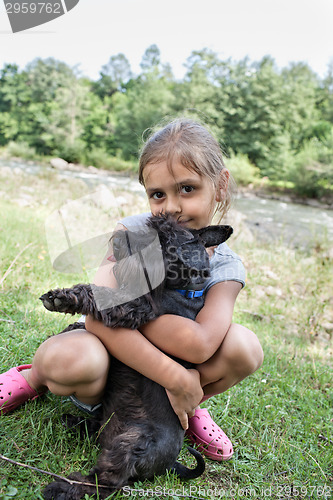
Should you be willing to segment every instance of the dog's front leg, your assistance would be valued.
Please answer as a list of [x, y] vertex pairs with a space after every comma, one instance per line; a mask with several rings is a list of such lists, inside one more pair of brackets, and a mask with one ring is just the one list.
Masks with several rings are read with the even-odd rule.
[[74, 314], [92, 314], [95, 318], [95, 314], [98, 310], [95, 303], [93, 291], [91, 285], [79, 284], [71, 288], [57, 289], [51, 290], [40, 297], [41, 300], [45, 308], [51, 311]]
[[90, 315], [95, 319], [103, 322], [105, 326], [111, 327], [137, 328], [141, 325], [156, 318], [157, 315], [156, 310], [158, 306], [152, 307], [152, 300], [148, 300], [147, 295], [128, 301], [128, 292], [121, 290], [93, 285], [78, 284], [71, 288], [59, 289], [51, 290], [40, 297], [44, 307], [50, 311], [53, 311], [65, 313]]

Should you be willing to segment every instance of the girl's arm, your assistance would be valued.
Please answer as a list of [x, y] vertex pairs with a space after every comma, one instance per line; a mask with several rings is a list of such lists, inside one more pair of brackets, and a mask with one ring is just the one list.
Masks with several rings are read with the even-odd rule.
[[193, 416], [195, 407], [199, 404], [203, 395], [203, 391], [200, 384], [200, 376], [197, 370], [188, 370], [167, 356], [158, 349], [137, 330], [133, 330], [122, 328], [109, 328], [105, 326], [100, 322], [89, 316], [86, 319], [86, 329], [97, 336], [112, 355], [135, 370], [164, 387], [167, 391], [170, 402], [184, 429], [188, 428], [188, 416]]
[[205, 300], [204, 306], [198, 314], [195, 321], [175, 315], [166, 314], [152, 321], [140, 328], [140, 330], [147, 339], [158, 348], [170, 354], [195, 364], [200, 364], [206, 361], [213, 356], [222, 342], [231, 324], [234, 306], [237, 297], [242, 287], [241, 284], [235, 281], [226, 281], [213, 285], [208, 291]]

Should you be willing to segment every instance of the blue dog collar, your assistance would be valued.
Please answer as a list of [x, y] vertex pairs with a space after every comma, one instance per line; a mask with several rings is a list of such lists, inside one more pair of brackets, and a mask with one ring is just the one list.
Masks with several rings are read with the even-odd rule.
[[192, 290], [176, 289], [176, 291], [186, 298], [191, 298], [189, 299], [200, 297], [204, 294], [204, 289], [200, 290]]

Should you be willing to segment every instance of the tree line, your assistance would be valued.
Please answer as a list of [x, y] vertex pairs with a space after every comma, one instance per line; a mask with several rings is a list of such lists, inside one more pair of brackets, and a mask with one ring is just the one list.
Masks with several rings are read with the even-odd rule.
[[79, 162], [112, 169], [135, 168], [139, 148], [146, 130], [165, 119], [185, 114], [208, 125], [220, 143], [237, 181], [244, 184], [265, 178], [274, 183], [292, 187], [301, 194], [320, 197], [333, 194], [333, 62], [328, 65], [326, 77], [320, 78], [306, 63], [293, 63], [279, 70], [270, 55], [254, 63], [246, 58], [240, 61], [222, 60], [213, 52], [207, 49], [192, 52], [185, 65], [186, 73], [182, 80], [175, 78], [169, 65], [162, 63], [159, 48], [152, 44], [143, 54], [139, 75], [134, 75], [125, 54], [113, 55], [101, 69], [99, 77], [96, 81], [81, 76], [76, 69], [52, 58], [34, 60], [21, 71], [16, 64], [5, 64], [0, 71], [0, 145], [12, 152], [19, 151], [24, 155], [57, 155], [71, 162]]

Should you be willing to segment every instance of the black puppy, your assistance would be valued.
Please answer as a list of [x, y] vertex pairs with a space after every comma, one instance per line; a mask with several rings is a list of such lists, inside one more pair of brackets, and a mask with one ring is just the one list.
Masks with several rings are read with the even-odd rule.
[[[168, 216], [150, 216], [145, 227], [137, 231], [118, 231], [112, 236], [113, 250], [116, 261], [114, 272], [119, 287], [115, 289], [79, 284], [70, 289], [51, 290], [40, 298], [48, 310], [74, 314], [78, 313], [89, 314], [109, 327], [125, 327], [135, 329], [163, 314], [175, 314], [194, 319], [204, 303], [203, 287], [210, 274], [209, 258], [205, 248], [222, 243], [232, 234], [231, 226], [211, 226], [197, 231], [184, 228]], [[165, 389], [112, 357], [110, 371], [103, 403], [103, 416], [97, 423], [96, 428], [101, 428], [100, 439], [102, 451], [97, 464], [86, 477], [78, 473], [69, 476], [77, 481], [96, 484], [96, 476], [99, 484], [109, 488], [99, 488], [99, 496], [102, 500], [116, 489], [138, 480], [151, 479], [156, 475], [164, 474], [168, 470], [173, 470], [181, 477], [189, 479], [197, 477], [204, 471], [204, 461], [196, 450], [188, 449], [197, 459], [196, 469], [188, 469], [176, 461], [184, 440], [184, 432], [169, 402]], [[90, 495], [97, 491], [94, 487], [56, 481], [45, 487], [44, 496], [47, 500], [79, 500], [86, 492]], [[129, 300], [136, 288], [146, 292], [135, 298]], [[186, 368], [192, 367], [190, 363], [178, 360]]]

